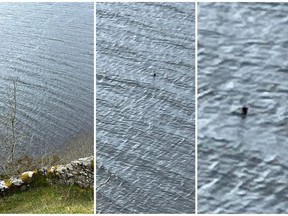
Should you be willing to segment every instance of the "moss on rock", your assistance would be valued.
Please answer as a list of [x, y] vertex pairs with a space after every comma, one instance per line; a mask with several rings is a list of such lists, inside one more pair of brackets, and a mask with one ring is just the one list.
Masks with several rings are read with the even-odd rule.
[[5, 183], [5, 185], [8, 189], [12, 184], [12, 183], [10, 179], [5, 179], [4, 181]]
[[26, 173], [20, 175], [20, 179], [24, 182], [27, 182], [29, 178], [29, 175]]

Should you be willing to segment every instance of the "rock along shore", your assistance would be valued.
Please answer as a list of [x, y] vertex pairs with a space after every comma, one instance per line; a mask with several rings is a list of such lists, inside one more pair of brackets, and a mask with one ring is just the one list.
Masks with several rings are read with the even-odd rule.
[[32, 171], [27, 171], [18, 176], [14, 176], [7, 179], [0, 180], [0, 196], [4, 196], [9, 193], [16, 191], [21, 191], [27, 189], [31, 185], [40, 181], [42, 182], [44, 181], [53, 184], [77, 185], [83, 188], [94, 188], [94, 156], [89, 157], [83, 158], [73, 161], [68, 164], [64, 165], [57, 165], [50, 167], [43, 167], [39, 169]]

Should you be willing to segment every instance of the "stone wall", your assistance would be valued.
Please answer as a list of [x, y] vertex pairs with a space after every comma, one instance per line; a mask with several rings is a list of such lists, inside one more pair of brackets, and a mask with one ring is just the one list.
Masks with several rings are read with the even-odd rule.
[[17, 177], [13, 176], [8, 179], [0, 180], [0, 197], [11, 192], [27, 189], [30, 185], [35, 184], [40, 181], [47, 183], [55, 184], [78, 185], [83, 188], [94, 188], [94, 157], [92, 156], [90, 157], [83, 158], [73, 161], [66, 165], [57, 165], [50, 167], [43, 167], [37, 170], [25, 172], [18, 176]]

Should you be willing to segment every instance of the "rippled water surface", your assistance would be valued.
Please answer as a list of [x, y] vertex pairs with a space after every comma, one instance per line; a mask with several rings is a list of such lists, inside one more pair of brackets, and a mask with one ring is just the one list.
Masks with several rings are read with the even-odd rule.
[[194, 213], [194, 47], [194, 3], [96, 3], [96, 10], [97, 27], [96, 32], [96, 74], [97, 78], [96, 91], [97, 123], [96, 127], [97, 167], [97, 212], [102, 213], [190, 213]]
[[[288, 93], [288, 37], [288, 4], [230, 3], [199, 3], [199, 69], [198, 77], [199, 99], [198, 119], [199, 135], [198, 175], [199, 213], [288, 213], [288, 164], [287, 160], [288, 144]], [[249, 112], [247, 118], [241, 118], [238, 114], [243, 105], [249, 106]]]
[[11, 95], [12, 84], [11, 79], [18, 77], [17, 100], [19, 123], [25, 134], [29, 139], [25, 144], [32, 142], [34, 147], [29, 146], [29, 152], [39, 151], [40, 143], [48, 146], [61, 147], [66, 140], [80, 133], [93, 133], [93, 3], [0, 3], [0, 24], [1, 28], [0, 35], [0, 77], [1, 115], [5, 115], [7, 111], [7, 104]]

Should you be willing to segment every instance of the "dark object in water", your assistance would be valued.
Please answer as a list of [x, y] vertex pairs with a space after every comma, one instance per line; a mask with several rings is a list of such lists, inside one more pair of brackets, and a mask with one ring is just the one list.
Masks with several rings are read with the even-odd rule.
[[248, 107], [244, 106], [243, 105], [241, 115], [246, 116], [248, 112]]
[[156, 73], [155, 74], [154, 72], [153, 77], [156, 77]]

